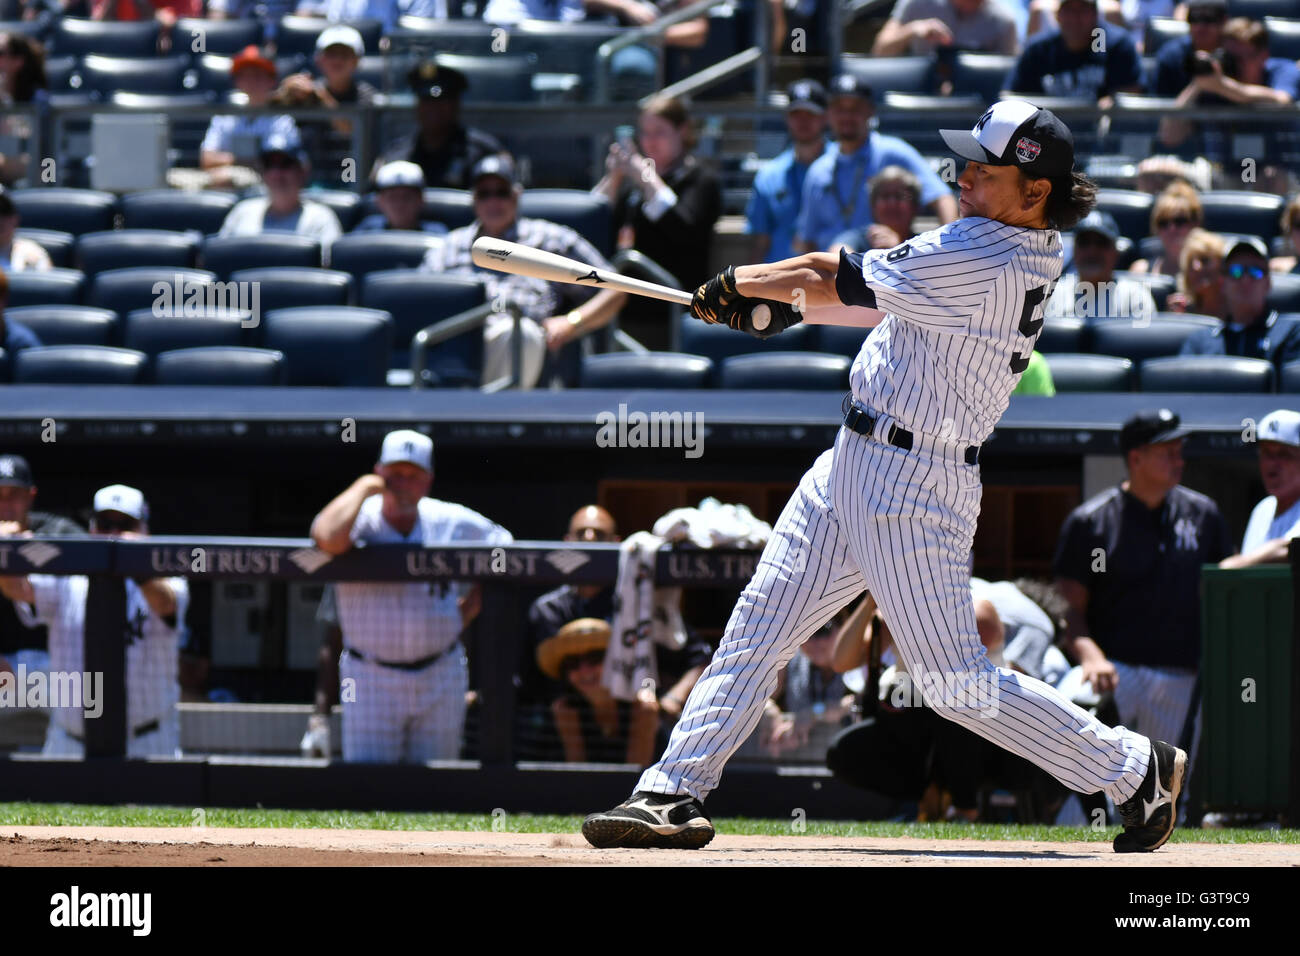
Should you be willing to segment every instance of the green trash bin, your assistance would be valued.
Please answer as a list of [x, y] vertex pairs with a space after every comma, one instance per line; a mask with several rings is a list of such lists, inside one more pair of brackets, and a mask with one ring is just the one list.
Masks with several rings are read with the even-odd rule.
[[1200, 757], [1193, 769], [1191, 784], [1205, 810], [1287, 815], [1289, 825], [1300, 825], [1297, 745], [1298, 687], [1293, 569], [1300, 551], [1292, 545], [1292, 565], [1267, 565], [1234, 571], [1206, 565], [1202, 578], [1202, 737]]

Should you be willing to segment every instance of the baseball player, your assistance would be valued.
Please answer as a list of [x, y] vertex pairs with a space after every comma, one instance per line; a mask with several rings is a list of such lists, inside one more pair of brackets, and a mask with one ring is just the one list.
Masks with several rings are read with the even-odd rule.
[[[661, 760], [644, 772], [631, 798], [612, 810], [587, 816], [582, 833], [595, 846], [701, 847], [715, 834], [700, 802], [717, 786], [726, 761], [754, 729], [780, 668], [806, 639], [865, 587], [891, 626], [897, 652], [913, 678], [933, 676], [940, 689], [925, 695], [936, 712], [1035, 764], [1076, 792], [1106, 791], [1120, 808], [1125, 828], [1114, 841], [1116, 851], [1150, 851], [1165, 843], [1173, 829], [1187, 755], [1173, 746], [1102, 724], [1045, 683], [991, 663], [978, 638], [968, 564], [981, 497], [979, 451], [1005, 409], [1042, 328], [1043, 307], [1063, 267], [1059, 229], [1072, 227], [1095, 202], [1095, 186], [1074, 171], [1073, 136], [1055, 115], [1021, 100], [1005, 100], [988, 110], [970, 130], [941, 130], [947, 146], [968, 162], [960, 177], [960, 219], [887, 250], [809, 254], [778, 263], [729, 268], [696, 291], [691, 314], [766, 338], [802, 320], [873, 328], [854, 363], [842, 430], [803, 478], [782, 514], [710, 664], [691, 693]], [[978, 703], [981, 685], [997, 707]], [[767, 306], [758, 323], [751, 314], [760, 301]]]
[[[337, 582], [337, 609], [344, 644], [339, 663], [340, 686], [352, 689], [342, 695], [342, 759], [351, 762], [388, 763], [456, 759], [460, 752], [469, 678], [468, 663], [459, 636], [473, 615], [478, 590], [442, 580], [425, 582]], [[374, 473], [362, 476], [326, 506], [313, 520], [311, 535], [318, 548], [333, 555], [371, 543], [397, 543], [433, 548], [455, 542], [509, 543], [514, 539], [507, 531], [468, 507], [427, 497], [433, 481], [433, 440], [413, 430], [399, 430], [386, 435]]]
[[[178, 662], [181, 627], [189, 601], [188, 584], [183, 577], [126, 580], [126, 612], [127, 757], [178, 756], [180, 747]], [[49, 663], [51, 674], [84, 674], [84, 626], [89, 579], [81, 575], [35, 575], [0, 578], [0, 591], [18, 606], [20, 615], [32, 622], [49, 626]], [[102, 536], [141, 537], [147, 534], [148, 505], [139, 489], [114, 484], [95, 492], [90, 533]], [[85, 707], [66, 703], [51, 708], [51, 719], [43, 752], [46, 756], [83, 757]]]

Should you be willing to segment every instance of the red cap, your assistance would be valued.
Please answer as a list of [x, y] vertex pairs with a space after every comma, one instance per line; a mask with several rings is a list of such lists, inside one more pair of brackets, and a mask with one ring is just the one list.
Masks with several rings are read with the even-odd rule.
[[231, 66], [231, 76], [237, 74], [240, 69], [247, 67], [256, 67], [265, 71], [274, 79], [278, 75], [274, 63], [262, 54], [256, 45], [249, 45], [233, 58]]

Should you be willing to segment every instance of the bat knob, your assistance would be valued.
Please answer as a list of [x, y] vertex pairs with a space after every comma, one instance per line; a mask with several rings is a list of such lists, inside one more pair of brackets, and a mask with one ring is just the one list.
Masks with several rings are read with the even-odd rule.
[[766, 329], [770, 323], [771, 317], [771, 312], [770, 307], [766, 304], [759, 304], [752, 310], [750, 318], [753, 326], [757, 331], [762, 331]]

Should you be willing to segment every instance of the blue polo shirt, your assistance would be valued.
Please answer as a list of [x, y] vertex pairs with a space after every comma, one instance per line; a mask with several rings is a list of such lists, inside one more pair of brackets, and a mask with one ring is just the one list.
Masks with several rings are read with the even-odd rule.
[[[765, 262], [775, 262], [796, 255], [793, 245], [796, 224], [801, 210], [804, 185], [811, 164], [805, 165], [796, 162], [794, 147], [792, 146], [761, 167], [755, 177], [751, 194], [746, 210], [748, 234], [769, 235], [771, 242]], [[834, 143], [827, 142], [822, 156], [837, 149]]]
[[846, 156], [836, 147], [811, 164], [804, 183], [802, 206], [796, 228], [796, 238], [810, 242], [818, 249], [827, 248], [838, 235], [848, 229], [864, 227], [872, 223], [867, 186], [871, 178], [890, 165], [902, 166], [917, 176], [921, 185], [921, 205], [925, 206], [952, 192], [916, 150], [901, 139], [871, 131], [862, 148]]

